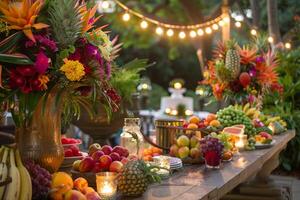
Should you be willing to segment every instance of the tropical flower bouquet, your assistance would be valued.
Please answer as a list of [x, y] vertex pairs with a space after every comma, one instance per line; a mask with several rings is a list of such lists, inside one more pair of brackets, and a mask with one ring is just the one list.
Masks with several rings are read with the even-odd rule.
[[[60, 142], [60, 130], [61, 116], [67, 119], [80, 116], [81, 108], [83, 108], [92, 115], [99, 104], [105, 107], [106, 111], [110, 113], [118, 110], [121, 102], [121, 97], [118, 92], [123, 93], [113, 87], [112, 83], [118, 86], [118, 73], [124, 74], [124, 69], [119, 70], [114, 62], [121, 45], [116, 43], [117, 39], [109, 40], [108, 32], [103, 30], [107, 25], [96, 28], [93, 26], [100, 18], [95, 16], [96, 6], [92, 7], [82, 1], [72, 0], [24, 0], [20, 1], [2, 0], [0, 4], [1, 41], [0, 46], [0, 102], [4, 103], [12, 114], [16, 126], [17, 142], [23, 156], [31, 156], [33, 160], [39, 160], [41, 165], [46, 166], [52, 165], [52, 171], [56, 171], [63, 157], [63, 152]], [[135, 69], [134, 76], [144, 65], [144, 61], [135, 60], [131, 65], [138, 65], [139, 69]], [[26, 150], [32, 152], [25, 155]], [[36, 142], [37, 139], [45, 141]]]
[[217, 48], [214, 52], [213, 60], [208, 62], [206, 71], [204, 73], [204, 80], [200, 83], [203, 84], [210, 85], [214, 95], [217, 100], [228, 98], [238, 103], [249, 102], [261, 104], [263, 96], [270, 92], [276, 92], [283, 93], [283, 87], [279, 84], [276, 69], [278, 65], [278, 60], [273, 50], [264, 51], [254, 45], [250, 45], [241, 47], [234, 41], [230, 41], [226, 43], [219, 43]]

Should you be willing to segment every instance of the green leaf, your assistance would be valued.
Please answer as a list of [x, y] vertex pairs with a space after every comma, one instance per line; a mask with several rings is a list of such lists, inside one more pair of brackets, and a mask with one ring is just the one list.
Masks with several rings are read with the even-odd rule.
[[25, 65], [32, 65], [33, 63], [28, 57], [22, 54], [0, 54], [0, 62], [8, 63], [12, 64]]
[[17, 32], [13, 34], [6, 38], [0, 42], [0, 53], [5, 53], [13, 48], [13, 46], [15, 46], [19, 41], [22, 37], [23, 36], [22, 32]]

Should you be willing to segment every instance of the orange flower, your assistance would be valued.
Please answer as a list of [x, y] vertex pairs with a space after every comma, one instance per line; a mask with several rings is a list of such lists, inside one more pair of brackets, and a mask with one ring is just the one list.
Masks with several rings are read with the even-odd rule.
[[224, 42], [220, 41], [217, 43], [217, 47], [213, 50], [213, 57], [217, 59], [225, 59], [226, 54], [227, 50], [226, 44]]
[[217, 100], [221, 100], [223, 96], [223, 93], [227, 86], [227, 84], [223, 83], [216, 83], [218, 84], [213, 84], [212, 87], [213, 93]]
[[47, 84], [49, 81], [49, 77], [46, 75], [39, 75], [38, 79], [40, 82], [40, 88], [41, 86], [42, 90], [46, 90], [48, 87], [47, 88]]
[[87, 9], [86, 5], [84, 5], [81, 9], [82, 16], [81, 18], [82, 28], [82, 32], [86, 32], [92, 28], [93, 28], [93, 24], [102, 16], [98, 16], [97, 18], [94, 18], [97, 8], [97, 5], [95, 6], [91, 9]]
[[33, 4], [33, 0], [23, 0], [20, 2], [7, 0], [3, 0], [1, 1], [0, 2], [0, 12], [3, 14], [2, 19], [3, 21], [8, 23], [9, 24], [8, 28], [11, 29], [18, 30], [22, 30], [26, 36], [30, 39], [35, 42], [35, 39], [32, 32], [32, 28], [39, 29], [47, 28], [49, 25], [42, 23], [35, 23], [35, 21], [43, 5], [43, 0], [36, 0]]
[[241, 64], [245, 64], [254, 63], [256, 59], [256, 55], [257, 49], [255, 48], [249, 48], [249, 46], [244, 46], [241, 48], [239, 48], [239, 52], [241, 59]]

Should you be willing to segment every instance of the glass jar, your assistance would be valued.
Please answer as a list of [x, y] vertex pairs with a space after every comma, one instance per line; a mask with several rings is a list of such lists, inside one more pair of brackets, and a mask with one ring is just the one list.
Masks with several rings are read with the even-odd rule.
[[140, 130], [140, 119], [138, 118], [125, 118], [124, 120], [124, 124], [123, 131], [121, 134], [120, 142], [121, 146], [126, 147], [124, 148], [128, 149], [130, 155], [135, 155], [139, 157], [140, 158], [142, 157], [142, 153], [144, 148], [144, 141], [143, 136]]

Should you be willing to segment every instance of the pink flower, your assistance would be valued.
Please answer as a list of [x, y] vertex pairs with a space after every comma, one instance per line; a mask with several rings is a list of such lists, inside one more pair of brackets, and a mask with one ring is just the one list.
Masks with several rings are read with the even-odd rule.
[[42, 51], [40, 52], [39, 52], [36, 58], [36, 61], [34, 65], [36, 69], [39, 73], [40, 74], [45, 74], [45, 73], [47, 70], [49, 66], [49, 59]]

